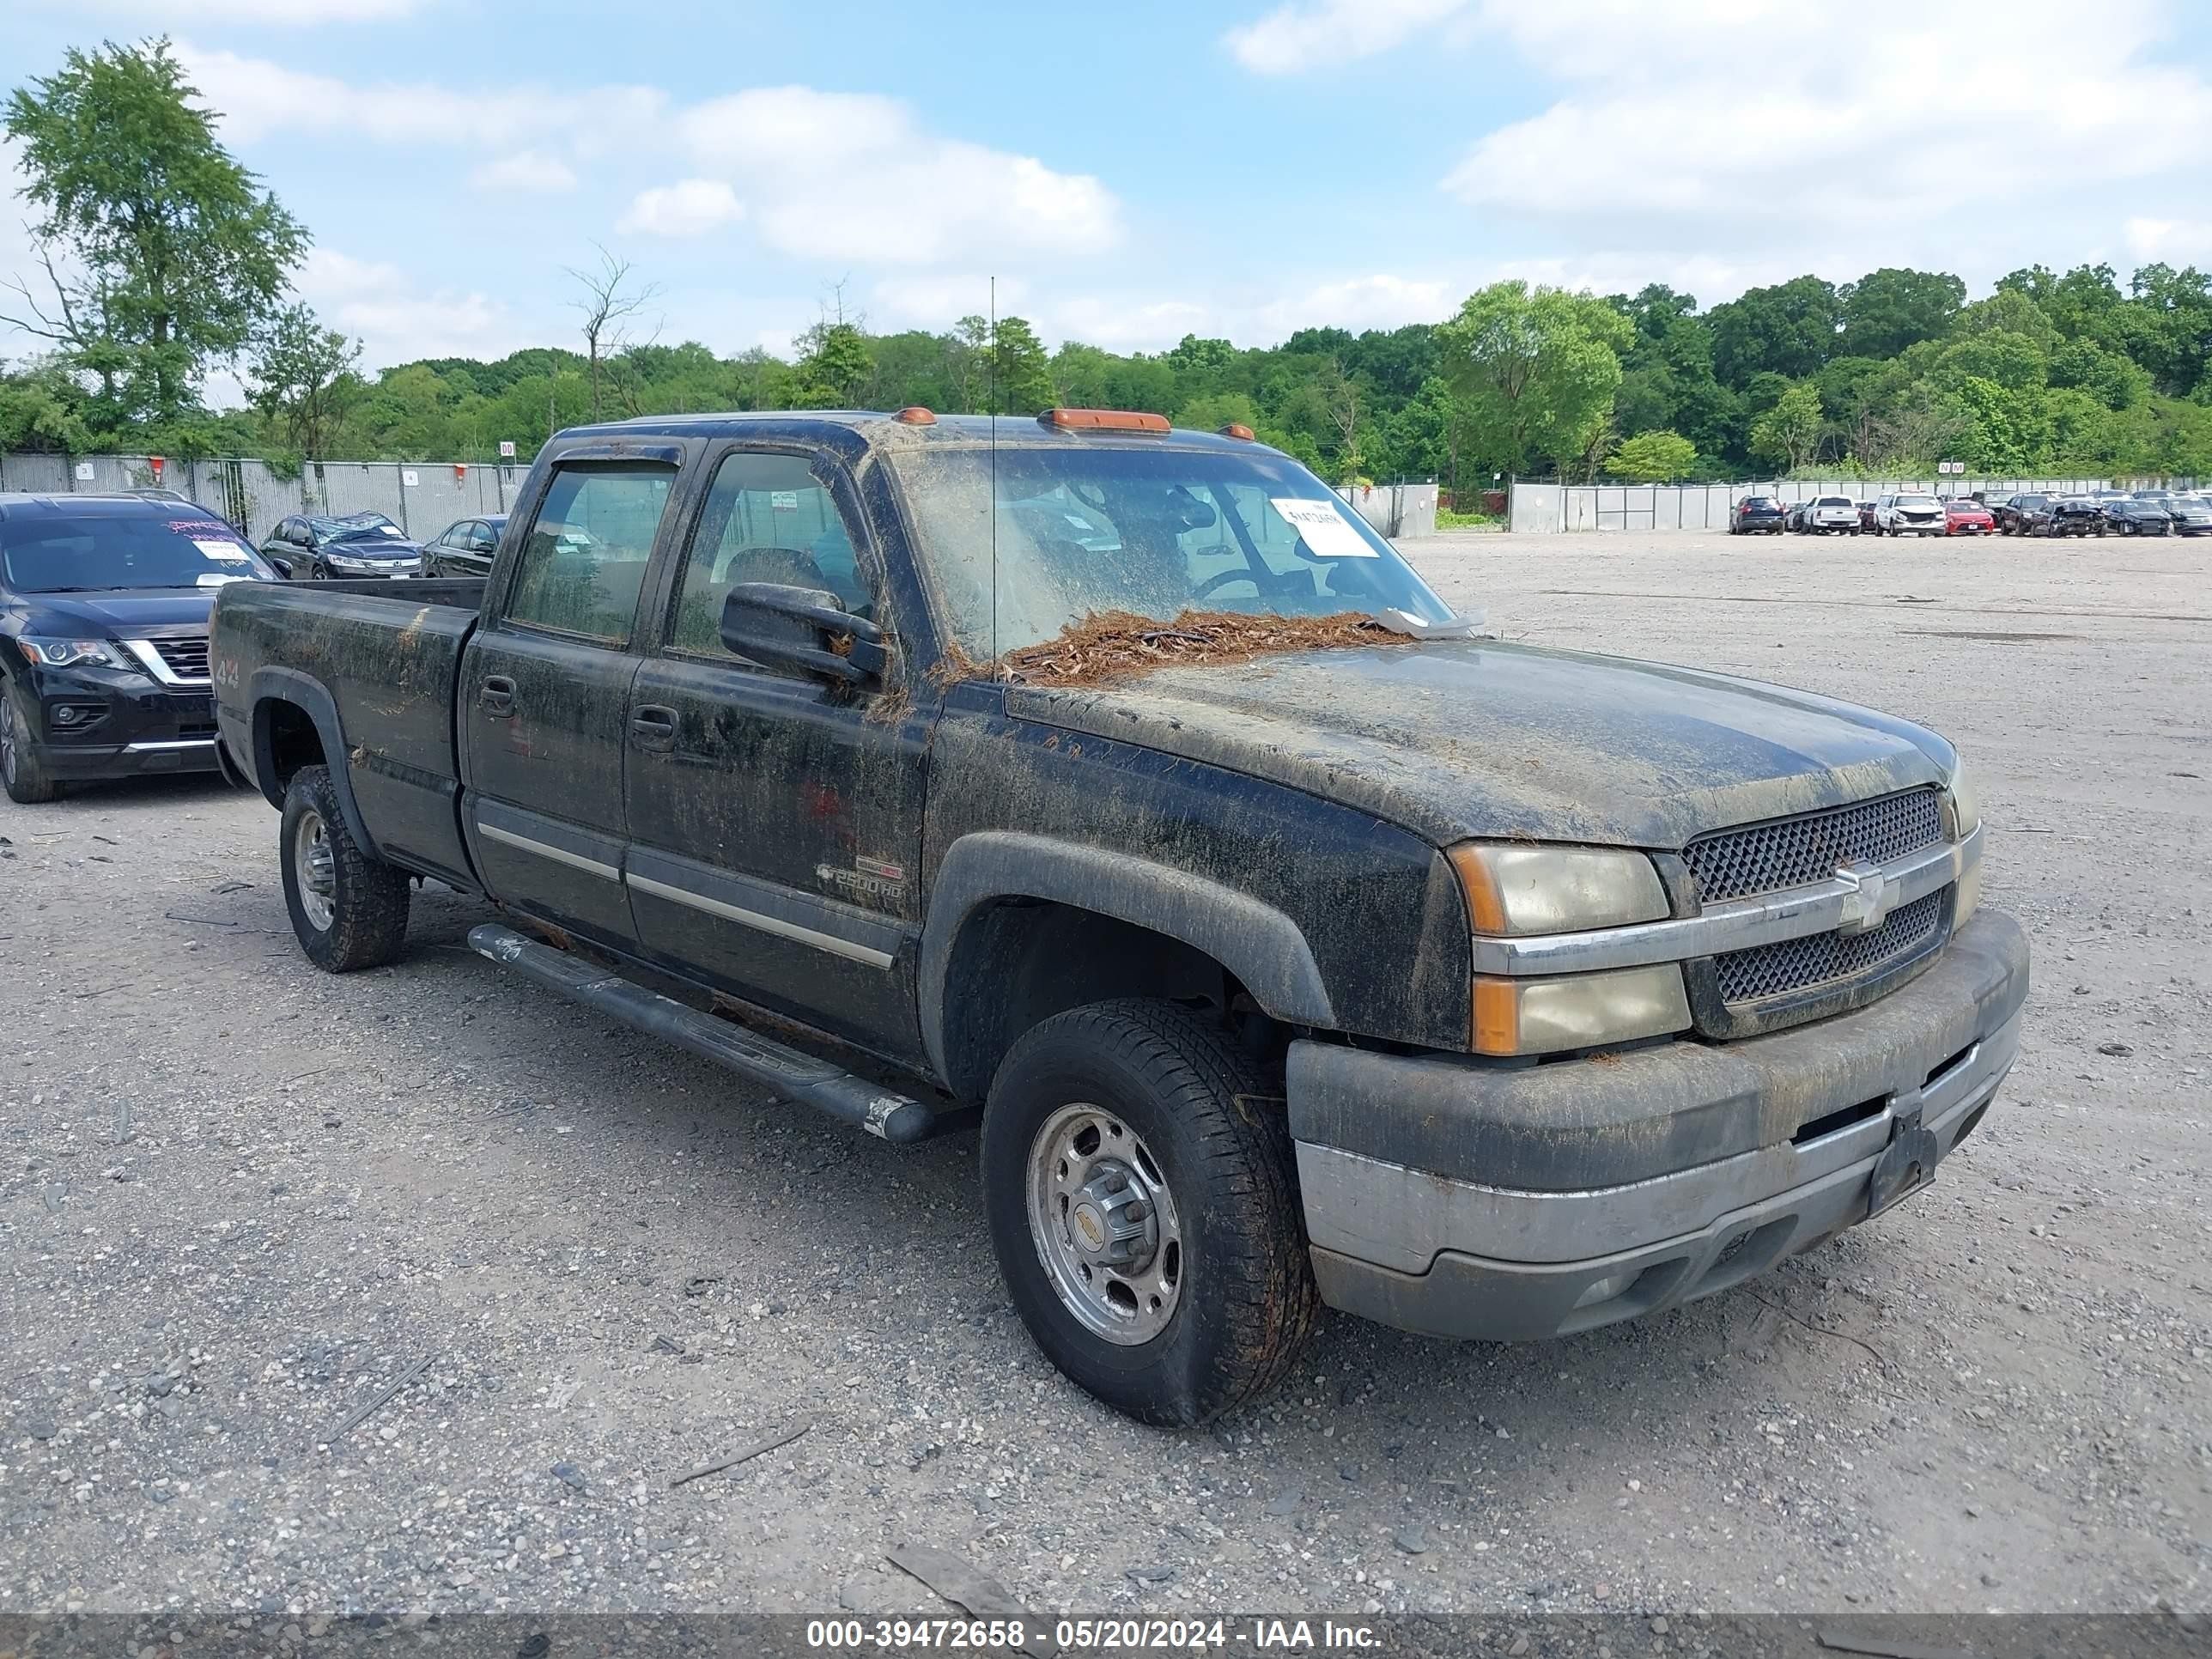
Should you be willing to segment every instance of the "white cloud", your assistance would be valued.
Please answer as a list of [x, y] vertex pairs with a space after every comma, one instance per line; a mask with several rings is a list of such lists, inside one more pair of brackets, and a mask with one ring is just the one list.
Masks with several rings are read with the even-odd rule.
[[2212, 264], [2212, 222], [2137, 217], [2130, 219], [2125, 228], [2126, 239], [2130, 252], [2147, 261], [2162, 261], [2171, 264]]
[[497, 192], [544, 194], [560, 193], [574, 189], [578, 179], [573, 169], [560, 159], [536, 151], [525, 149], [477, 166], [470, 174], [469, 182], [476, 189]]
[[744, 209], [730, 186], [720, 180], [694, 179], [667, 185], [651, 187], [637, 194], [617, 223], [617, 230], [674, 238], [695, 237], [741, 219]]
[[460, 94], [433, 83], [362, 83], [181, 42], [177, 52], [229, 142], [242, 147], [304, 132], [397, 146], [467, 148], [508, 153], [478, 169], [472, 180], [488, 186], [551, 188], [619, 143], [678, 144], [690, 152], [697, 176], [679, 185], [650, 187], [633, 201], [626, 225], [661, 234], [690, 235], [734, 219], [740, 199], [769, 247], [799, 257], [904, 266], [1098, 251], [1121, 238], [1121, 204], [1096, 176], [1058, 171], [1037, 158], [944, 135], [926, 127], [903, 101], [872, 94], [829, 93], [802, 86], [752, 88], [678, 110], [658, 88], [625, 85], [559, 90], [527, 87]]
[[803, 257], [908, 265], [1029, 253], [1090, 252], [1112, 244], [1120, 235], [1119, 204], [1096, 177], [1056, 172], [1037, 159], [936, 134], [923, 127], [902, 102], [872, 94], [828, 93], [793, 86], [746, 90], [685, 110], [676, 123], [702, 172], [717, 172], [747, 198], [764, 240], [779, 251]]
[[[1960, 208], [1986, 231], [2002, 231], [2009, 214], [2035, 214], [2035, 235], [2047, 241], [2051, 210], [2065, 200], [2107, 210], [2115, 186], [2197, 170], [2212, 135], [2212, 89], [2195, 70], [2168, 67], [2149, 52], [2159, 40], [2161, 9], [2147, 0], [2112, 0], [2086, 31], [2072, 0], [1711, 0], [1687, 8], [1651, 8], [1620, 0], [1487, 0], [1481, 21], [1534, 64], [1575, 84], [1547, 110], [1480, 136], [1443, 180], [1444, 189], [1470, 206], [1550, 222], [1652, 225], [1680, 240], [1763, 215], [1759, 229], [1776, 243], [1919, 244], [1937, 253], [1969, 240]], [[1962, 43], [2001, 38], [2064, 44], [2057, 78], [2005, 74], [2002, 64], [1962, 55]]]
[[263, 59], [179, 41], [176, 52], [228, 143], [246, 147], [277, 135], [336, 135], [386, 144], [504, 150], [560, 142], [580, 157], [599, 153], [612, 143], [654, 128], [665, 108], [665, 94], [650, 87], [612, 86], [559, 91], [538, 87], [458, 90], [431, 82], [363, 82], [292, 69]]
[[[902, 275], [877, 283], [871, 291], [868, 326], [885, 332], [914, 326], [941, 332], [963, 315], [988, 315], [993, 302], [992, 277], [987, 273]], [[1025, 308], [1033, 289], [1023, 278], [1001, 276], [996, 280], [995, 302], [1000, 313], [1029, 315]]]
[[371, 370], [416, 358], [457, 356], [493, 360], [530, 343], [544, 343], [550, 331], [526, 326], [502, 302], [476, 291], [447, 289], [424, 292], [413, 276], [391, 264], [362, 260], [328, 247], [311, 249], [296, 279], [299, 292], [315, 309], [325, 324], [362, 340], [365, 365]]
[[1308, 0], [1285, 4], [1256, 21], [1231, 29], [1223, 40], [1243, 67], [1259, 74], [1282, 75], [1317, 70], [1389, 52], [1425, 27], [1464, 13], [1470, 0]]

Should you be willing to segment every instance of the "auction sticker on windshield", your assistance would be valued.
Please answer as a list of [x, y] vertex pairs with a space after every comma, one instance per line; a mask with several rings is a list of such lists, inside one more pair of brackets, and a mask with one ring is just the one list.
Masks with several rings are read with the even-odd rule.
[[194, 538], [194, 544], [208, 560], [218, 562], [243, 564], [249, 562], [248, 551], [242, 544], [225, 540]]
[[1302, 498], [1269, 498], [1274, 509], [1300, 536], [1309, 553], [1316, 557], [1377, 557], [1376, 550], [1351, 525], [1334, 501]]

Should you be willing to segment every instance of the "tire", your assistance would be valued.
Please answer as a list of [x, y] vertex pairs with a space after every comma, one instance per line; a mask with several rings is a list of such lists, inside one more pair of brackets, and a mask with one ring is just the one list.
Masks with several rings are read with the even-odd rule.
[[40, 804], [54, 800], [61, 793], [61, 785], [49, 776], [33, 751], [32, 735], [37, 722], [23, 714], [17, 692], [10, 681], [0, 681], [0, 782], [9, 798], [20, 805]]
[[311, 962], [326, 972], [344, 973], [388, 963], [403, 950], [410, 902], [410, 877], [361, 849], [347, 830], [334, 784], [325, 766], [304, 767], [294, 775], [286, 794], [281, 819], [280, 860], [286, 905], [298, 943]]
[[[1079, 1007], [1038, 1024], [1015, 1043], [994, 1077], [983, 1119], [981, 1158], [986, 1216], [1007, 1291], [1036, 1346], [1070, 1379], [1109, 1406], [1145, 1423], [1194, 1426], [1265, 1393], [1286, 1374], [1316, 1321], [1320, 1304], [1305, 1240], [1279, 1079], [1267, 1075], [1227, 1032], [1168, 1001], [1129, 998]], [[1134, 1224], [1152, 1229], [1128, 1246], [1145, 1264], [1127, 1282], [1075, 1248], [1083, 1213], [1097, 1232], [1099, 1190], [1122, 1198], [1134, 1188], [1155, 1200]], [[1068, 1181], [1097, 1171], [1072, 1193]], [[1114, 1155], [1126, 1133], [1130, 1152]]]

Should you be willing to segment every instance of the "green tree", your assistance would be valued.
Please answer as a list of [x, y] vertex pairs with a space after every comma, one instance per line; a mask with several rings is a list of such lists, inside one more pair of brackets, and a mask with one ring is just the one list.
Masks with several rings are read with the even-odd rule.
[[826, 321], [811, 331], [805, 340], [805, 350], [796, 367], [800, 386], [797, 394], [801, 407], [813, 408], [853, 408], [862, 403], [862, 392], [873, 378], [875, 366], [866, 337], [859, 325], [847, 321]]
[[1980, 376], [1968, 375], [1952, 389], [1949, 396], [1965, 420], [1959, 444], [1963, 452], [1959, 457], [1977, 471], [2015, 473], [2033, 470], [2046, 458], [2050, 439], [2050, 417], [2042, 386], [2012, 386]]
[[1841, 324], [1840, 350], [1851, 356], [1891, 358], [1918, 341], [1938, 338], [1948, 331], [1965, 300], [1966, 284], [1951, 274], [1884, 267], [1838, 289]]
[[66, 363], [51, 359], [33, 364], [23, 373], [0, 375], [0, 451], [81, 453], [93, 447], [92, 433], [85, 420], [86, 393]]
[[995, 387], [995, 403], [990, 403], [987, 412], [1035, 414], [1053, 405], [1054, 386], [1049, 357], [1030, 324], [1017, 315], [998, 319], [987, 350], [990, 386], [986, 387], [986, 399], [988, 404], [991, 386]]
[[331, 443], [349, 407], [358, 399], [363, 388], [356, 371], [361, 352], [360, 343], [321, 325], [308, 306], [297, 302], [279, 308], [257, 334], [247, 375], [249, 402], [283, 437], [289, 448], [311, 458], [325, 459], [331, 455]]
[[1698, 459], [1695, 446], [1687, 439], [1670, 430], [1644, 431], [1620, 441], [1607, 461], [1605, 469], [1611, 474], [1644, 483], [1672, 483], [1689, 477]]
[[1771, 408], [1753, 422], [1750, 433], [1751, 453], [1775, 464], [1793, 474], [1814, 456], [1826, 427], [1818, 387], [1809, 380], [1789, 386]]
[[1564, 463], [1579, 457], [1612, 414], [1613, 398], [1623, 377], [1620, 356], [1634, 343], [1633, 325], [1608, 303], [1589, 295], [1510, 281], [1497, 283], [1470, 296], [1437, 333], [1448, 380], [1466, 410], [1470, 439], [1480, 458], [1500, 470], [1521, 471], [1538, 457]]
[[1763, 371], [1796, 380], [1815, 373], [1837, 350], [1843, 310], [1834, 286], [1809, 274], [1772, 287], [1749, 289], [1735, 301], [1714, 307], [1706, 318], [1712, 332], [1715, 371], [1724, 384], [1741, 389]]
[[309, 242], [306, 231], [215, 138], [212, 116], [187, 101], [198, 96], [164, 40], [67, 52], [62, 69], [14, 91], [8, 103], [4, 130], [20, 148], [23, 199], [34, 210], [46, 299], [19, 273], [13, 284], [27, 313], [7, 319], [55, 343], [100, 381], [107, 398], [143, 421], [175, 421], [193, 407], [204, 371], [244, 349], [256, 324], [276, 303]]

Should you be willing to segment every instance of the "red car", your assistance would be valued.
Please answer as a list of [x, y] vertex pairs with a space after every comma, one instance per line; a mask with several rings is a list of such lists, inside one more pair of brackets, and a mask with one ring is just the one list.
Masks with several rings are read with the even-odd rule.
[[1952, 498], [1944, 502], [1947, 536], [1966, 534], [1988, 535], [1996, 533], [1996, 523], [1993, 516], [1984, 505], [1970, 498]]

